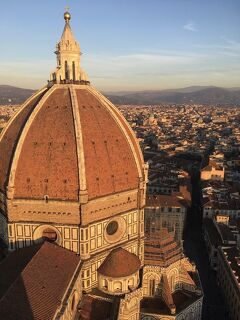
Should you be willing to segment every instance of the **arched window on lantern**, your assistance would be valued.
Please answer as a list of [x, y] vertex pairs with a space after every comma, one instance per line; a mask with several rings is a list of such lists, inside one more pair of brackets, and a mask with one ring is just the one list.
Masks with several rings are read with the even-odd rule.
[[74, 82], [76, 79], [75, 67], [75, 63], [73, 60], [72, 65], [73, 79]]

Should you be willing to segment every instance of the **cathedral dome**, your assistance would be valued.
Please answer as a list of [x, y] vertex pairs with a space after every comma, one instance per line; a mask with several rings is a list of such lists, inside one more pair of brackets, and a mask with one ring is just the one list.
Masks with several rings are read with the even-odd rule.
[[41, 90], [28, 100], [10, 122], [0, 138], [0, 152], [2, 159], [0, 163], [0, 187], [2, 192], [6, 194], [7, 188], [11, 197], [21, 199], [38, 199], [57, 200], [79, 201], [79, 194], [81, 190], [86, 191], [89, 200], [128, 190], [137, 189], [142, 175], [143, 159], [136, 138], [126, 121], [116, 108], [103, 96], [89, 85], [55, 84]]
[[141, 267], [141, 263], [139, 257], [132, 253], [120, 247], [111, 251], [104, 261], [98, 269], [98, 288], [105, 293], [113, 295], [120, 295], [128, 293], [137, 288], [139, 284], [139, 271]]
[[141, 263], [139, 259], [135, 254], [131, 253], [126, 250], [122, 248], [118, 248], [113, 250], [110, 253], [99, 268], [98, 271], [101, 274], [108, 277], [114, 278], [127, 277], [139, 271], [140, 267], [141, 267]]

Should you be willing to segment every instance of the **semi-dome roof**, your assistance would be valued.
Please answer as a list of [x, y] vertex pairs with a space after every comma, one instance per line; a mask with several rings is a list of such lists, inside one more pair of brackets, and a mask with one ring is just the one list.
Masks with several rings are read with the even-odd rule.
[[7, 188], [13, 189], [12, 198], [42, 199], [46, 196], [51, 199], [79, 201], [79, 190], [87, 190], [88, 200], [128, 190], [137, 189], [142, 175], [143, 159], [135, 136], [124, 118], [114, 106], [98, 92], [89, 85], [63, 84], [53, 84], [52, 86], [41, 90], [26, 102], [21, 109], [10, 122], [4, 131], [0, 139], [0, 188], [5, 193]]
[[141, 264], [140, 259], [135, 254], [131, 253], [126, 250], [122, 248], [118, 248], [113, 250], [112, 250], [98, 269], [98, 272], [103, 275], [107, 277], [116, 278], [127, 277], [134, 274], [135, 273], [140, 270]]

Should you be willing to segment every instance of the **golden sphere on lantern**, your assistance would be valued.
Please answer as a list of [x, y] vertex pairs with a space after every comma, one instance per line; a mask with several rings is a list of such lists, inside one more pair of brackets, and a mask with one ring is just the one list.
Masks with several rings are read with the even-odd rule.
[[64, 18], [66, 22], [70, 21], [71, 17], [71, 14], [69, 12], [65, 12], [64, 14]]

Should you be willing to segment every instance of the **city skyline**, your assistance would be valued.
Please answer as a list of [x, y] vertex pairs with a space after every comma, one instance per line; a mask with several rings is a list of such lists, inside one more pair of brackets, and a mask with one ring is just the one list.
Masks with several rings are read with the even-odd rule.
[[[240, 5], [238, 1], [232, 0], [227, 2], [214, 0], [209, 3], [205, 0], [198, 3], [187, 0], [180, 1], [173, 0], [168, 2], [152, 0], [148, 2], [134, 0], [129, 3], [125, 0], [120, 3], [114, 3], [108, 0], [101, 1], [101, 4], [94, 0], [87, 3], [82, 1], [51, 1], [51, 5], [45, 1], [37, 2], [12, 0], [2, 6], [3, 14], [0, 24], [0, 28], [4, 45], [0, 53], [1, 61], [0, 66], [1, 70], [0, 83], [36, 89], [44, 85], [49, 77], [49, 73], [54, 69], [56, 64], [54, 50], [56, 43], [60, 37], [59, 31], [64, 26], [62, 17], [65, 5], [69, 5], [72, 16], [71, 24], [75, 35], [79, 41], [83, 54], [81, 62], [83, 67], [87, 72], [93, 85], [101, 90], [110, 91], [178, 88], [194, 85], [213, 85], [225, 87], [239, 87], [240, 55], [240, 35], [238, 30]], [[38, 12], [37, 17], [32, 12]]]

